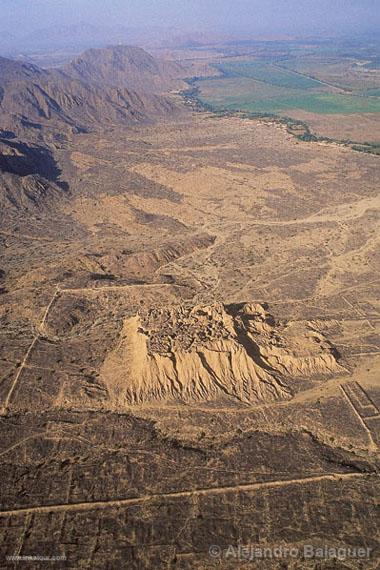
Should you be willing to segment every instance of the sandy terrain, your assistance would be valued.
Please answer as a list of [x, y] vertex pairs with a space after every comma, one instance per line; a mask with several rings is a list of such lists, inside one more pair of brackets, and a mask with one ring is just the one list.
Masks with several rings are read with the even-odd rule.
[[378, 143], [380, 138], [380, 121], [379, 114], [372, 113], [352, 114], [344, 114], [324, 115], [306, 112], [301, 110], [292, 110], [289, 114], [290, 116], [305, 122], [309, 125], [312, 131], [318, 135], [339, 140], [351, 140], [357, 142], [367, 142]]
[[[270, 562], [213, 560], [208, 553], [210, 545], [247, 544], [281, 544], [299, 546], [311, 539], [316, 544], [377, 546], [375, 510], [380, 419], [380, 391], [377, 374], [380, 354], [378, 158], [333, 145], [298, 142], [281, 127], [238, 118], [218, 118], [202, 113], [187, 114], [181, 118], [135, 128], [74, 136], [70, 145], [56, 149], [63, 179], [69, 182], [71, 196], [47, 213], [15, 211], [2, 229], [2, 334], [0, 394], [3, 414], [1, 443], [3, 499], [0, 516], [3, 555], [41, 552], [67, 556], [66, 568], [215, 568], [281, 568]], [[330, 562], [288, 560], [286, 568], [327, 569]], [[347, 560], [343, 568], [358, 569], [357, 560]], [[362, 568], [376, 568], [374, 555]]]

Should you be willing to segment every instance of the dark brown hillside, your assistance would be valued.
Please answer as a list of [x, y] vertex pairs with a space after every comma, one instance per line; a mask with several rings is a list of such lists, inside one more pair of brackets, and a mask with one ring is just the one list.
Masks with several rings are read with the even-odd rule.
[[8, 172], [22, 176], [26, 176], [32, 174], [39, 174], [49, 180], [58, 181], [61, 171], [54, 158], [51, 150], [39, 144], [27, 144], [14, 138], [10, 140], [0, 138], [0, 171]]
[[9, 214], [19, 212], [40, 214], [55, 208], [62, 200], [65, 195], [65, 191], [61, 188], [38, 175], [30, 175], [23, 177], [13, 174], [5, 172], [0, 172], [0, 222], [2, 223], [7, 219]]

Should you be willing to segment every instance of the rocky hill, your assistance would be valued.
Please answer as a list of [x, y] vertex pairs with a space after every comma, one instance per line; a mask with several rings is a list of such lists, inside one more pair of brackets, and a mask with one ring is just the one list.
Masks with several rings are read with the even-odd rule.
[[175, 106], [169, 98], [162, 95], [162, 91], [167, 91], [175, 85], [174, 77], [181, 72], [175, 65], [159, 62], [141, 49], [116, 47], [103, 50], [91, 50], [72, 64], [61, 69], [43, 70], [33, 65], [18, 62], [0, 57], [0, 117], [2, 129], [25, 135], [26, 131], [32, 129], [43, 134], [51, 130], [80, 132], [115, 124], [131, 124], [165, 114], [174, 110]]
[[139, 92], [143, 91], [149, 93], [161, 93], [183, 88], [185, 84], [182, 79], [186, 76], [186, 70], [179, 63], [156, 59], [144, 50], [140, 48], [120, 45], [103, 49], [89, 49], [63, 69], [71, 77], [90, 82], [96, 82], [103, 85], [109, 85], [128, 88]]

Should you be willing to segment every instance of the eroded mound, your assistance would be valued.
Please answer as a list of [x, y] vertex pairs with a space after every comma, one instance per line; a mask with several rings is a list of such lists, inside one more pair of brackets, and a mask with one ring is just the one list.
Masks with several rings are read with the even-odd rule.
[[309, 323], [277, 323], [262, 305], [247, 304], [236, 306], [212, 305], [208, 306], [157, 308], [144, 311], [125, 321], [118, 347], [107, 357], [100, 374], [113, 404], [119, 406], [152, 402], [177, 401], [188, 403], [206, 401], [227, 397], [246, 403], [262, 403], [290, 399], [292, 395], [290, 380], [341, 373], [343, 369], [338, 363], [333, 348], [319, 332], [313, 329]]

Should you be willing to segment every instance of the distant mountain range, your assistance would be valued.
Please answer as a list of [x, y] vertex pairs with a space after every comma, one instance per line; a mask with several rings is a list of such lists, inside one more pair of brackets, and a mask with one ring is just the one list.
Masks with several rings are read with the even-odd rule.
[[90, 48], [102, 48], [111, 45], [126, 44], [149, 48], [174, 47], [194, 47], [231, 40], [235, 36], [228, 34], [196, 31], [186, 32], [174, 27], [157, 26], [137, 27], [118, 25], [109, 26], [94, 25], [87, 22], [79, 22], [78, 24], [68, 25], [57, 25], [36, 30], [26, 35], [19, 35], [16, 30], [10, 33], [6, 30], [0, 32], [0, 54], [7, 57], [24, 56], [36, 56], [57, 53], [61, 52], [75, 54]]
[[95, 26], [85, 22], [81, 22], [74, 25], [58, 25], [37, 30], [25, 35], [18, 35], [16, 30], [12, 34], [5, 32], [0, 34], [0, 48], [3, 53], [19, 53], [32, 51], [51, 50], [68, 49], [83, 50], [92, 46], [103, 47], [109, 44], [124, 43], [133, 43], [139, 35], [136, 29], [119, 26], [115, 27], [101, 26]]

